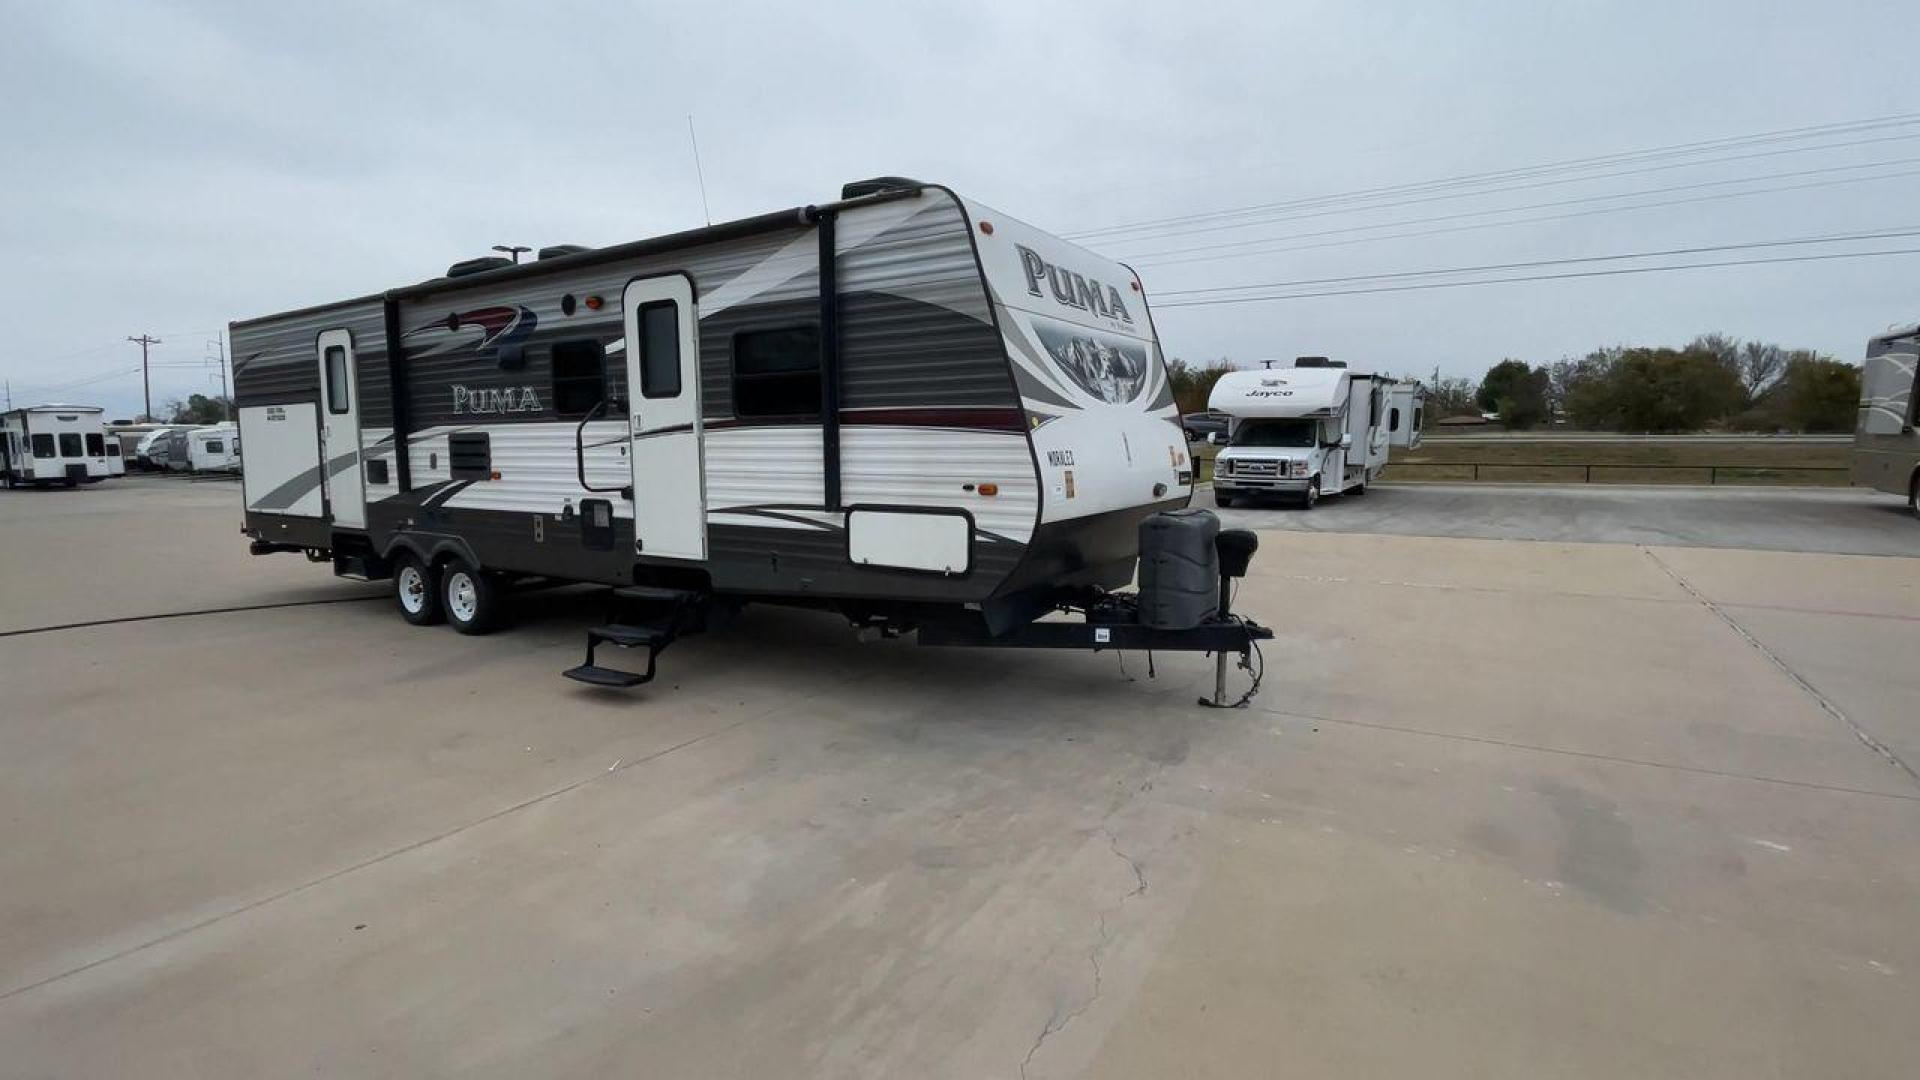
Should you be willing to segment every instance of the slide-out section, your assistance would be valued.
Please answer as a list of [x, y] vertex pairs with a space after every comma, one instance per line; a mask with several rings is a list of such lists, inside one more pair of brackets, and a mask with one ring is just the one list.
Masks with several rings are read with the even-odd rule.
[[243, 486], [247, 511], [319, 518], [324, 512], [317, 408], [313, 403], [284, 404], [244, 407], [239, 410], [240, 440], [246, 451]]

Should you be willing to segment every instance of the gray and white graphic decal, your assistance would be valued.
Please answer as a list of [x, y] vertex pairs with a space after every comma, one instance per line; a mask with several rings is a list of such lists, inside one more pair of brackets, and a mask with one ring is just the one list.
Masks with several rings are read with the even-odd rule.
[[1033, 329], [1055, 365], [1091, 396], [1112, 404], [1126, 404], [1138, 399], [1152, 369], [1145, 346], [1136, 340], [1107, 335], [1073, 324], [1044, 324], [1036, 321]]

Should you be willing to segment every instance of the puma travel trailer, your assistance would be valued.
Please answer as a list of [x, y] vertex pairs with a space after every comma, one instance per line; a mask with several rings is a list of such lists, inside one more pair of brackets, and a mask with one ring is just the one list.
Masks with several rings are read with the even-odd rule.
[[1851, 483], [1906, 497], [1911, 508], [1920, 513], [1920, 435], [1916, 434], [1916, 405], [1920, 397], [1920, 326], [1910, 326], [1878, 336], [1869, 342], [1861, 380], [1862, 392], [1851, 461]]
[[4, 480], [6, 487], [63, 485], [70, 487], [106, 478], [110, 474], [101, 407], [51, 404], [17, 409], [0, 414], [0, 466], [4, 466]]
[[[593, 644], [645, 645], [651, 658], [712, 604], [763, 601], [829, 608], [887, 634], [919, 629], [921, 643], [1181, 648], [1246, 653], [1254, 630], [1219, 614], [1185, 630], [1135, 623], [1114, 592], [1134, 576], [1142, 522], [1189, 501], [1193, 472], [1141, 283], [1131, 271], [931, 184], [891, 178], [846, 186], [840, 200], [607, 248], [547, 247], [526, 264], [474, 259], [420, 285], [232, 324], [246, 525], [254, 552], [304, 551], [349, 577], [392, 578], [402, 616], [477, 633], [497, 620], [504, 587], [521, 578], [601, 583], [653, 615], [595, 631], [577, 679], [623, 685], [645, 680], [593, 664]], [[1089, 616], [1070, 643], [1030, 623], [1068, 605]]]
[[[1230, 416], [1227, 445], [1215, 459], [1214, 488], [1216, 502], [1224, 507], [1240, 497], [1286, 494], [1311, 509], [1322, 495], [1362, 493], [1386, 465], [1391, 437], [1387, 400], [1394, 379], [1351, 371], [1344, 363], [1320, 357], [1300, 357], [1290, 366], [1227, 373], [1214, 384], [1208, 406]], [[1403, 419], [1412, 438], [1412, 417]]]

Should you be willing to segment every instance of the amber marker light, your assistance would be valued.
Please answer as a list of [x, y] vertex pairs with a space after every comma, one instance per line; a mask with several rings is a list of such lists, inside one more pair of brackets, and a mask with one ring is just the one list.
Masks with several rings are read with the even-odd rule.
[[989, 482], [990, 483], [982, 483], [977, 486], [977, 490], [980, 495], [990, 497], [998, 495], [998, 488], [997, 484]]
[[600, 295], [590, 295], [584, 299], [584, 304], [590, 311], [599, 311], [604, 305], [605, 301]]
[[982, 220], [979, 224], [980, 231], [985, 235], [992, 235], [994, 231], [994, 227], [990, 221]]

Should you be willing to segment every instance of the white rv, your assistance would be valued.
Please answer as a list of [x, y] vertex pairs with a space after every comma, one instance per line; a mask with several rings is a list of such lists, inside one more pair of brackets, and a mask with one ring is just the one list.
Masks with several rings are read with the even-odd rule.
[[1920, 435], [1916, 435], [1916, 404], [1920, 398], [1920, 326], [1907, 326], [1870, 339], [1861, 378], [1862, 391], [1851, 462], [1851, 483], [1907, 497], [1909, 506], [1920, 514]]
[[103, 479], [110, 475], [102, 408], [90, 406], [51, 404], [13, 410], [0, 415], [0, 465], [4, 465], [4, 480], [6, 487], [64, 485], [70, 487]]
[[234, 423], [224, 423], [191, 429], [187, 434], [187, 460], [189, 469], [194, 472], [236, 472], [240, 465], [238, 425]]
[[107, 464], [107, 475], [111, 477], [125, 476], [126, 471], [124, 442], [117, 431], [110, 427], [105, 427], [103, 433]]
[[1386, 388], [1388, 446], [1416, 450], [1421, 445], [1424, 422], [1424, 395], [1422, 386], [1418, 381], [1406, 380], [1389, 383]]
[[[247, 530], [257, 554], [304, 551], [344, 576], [392, 579], [402, 617], [480, 633], [501, 616], [502, 592], [519, 578], [584, 581], [627, 587], [621, 596], [676, 611], [750, 600], [838, 609], [862, 626], [902, 633], [940, 623], [942, 644], [1022, 644], [1017, 633], [1052, 610], [1116, 611], [1099, 600], [1134, 575], [1141, 523], [1155, 513], [1186, 506], [1193, 471], [1142, 286], [1132, 271], [932, 184], [890, 177], [846, 186], [838, 200], [604, 249], [542, 248], [536, 261], [481, 259], [451, 267], [445, 277], [362, 297], [231, 324]], [[629, 686], [651, 675], [651, 656], [687, 626], [678, 613], [639, 628], [624, 622], [590, 636], [588, 662], [567, 674], [586, 682]], [[646, 645], [648, 675], [613, 672], [592, 663], [592, 645]], [[1140, 625], [1076, 626], [1071, 645], [1133, 647]], [[1201, 648], [1202, 635], [1167, 638], [1158, 648]], [[1245, 653], [1249, 639], [1228, 635], [1216, 648]]]
[[[1390, 439], [1387, 397], [1394, 379], [1351, 371], [1343, 363], [1320, 357], [1300, 357], [1289, 366], [1270, 365], [1262, 370], [1229, 372], [1218, 380], [1211, 393], [1208, 407], [1230, 415], [1227, 445], [1215, 458], [1214, 492], [1217, 505], [1230, 506], [1237, 498], [1285, 494], [1311, 509], [1322, 495], [1362, 494], [1387, 463]], [[1413, 417], [1401, 417], [1411, 435]]]

